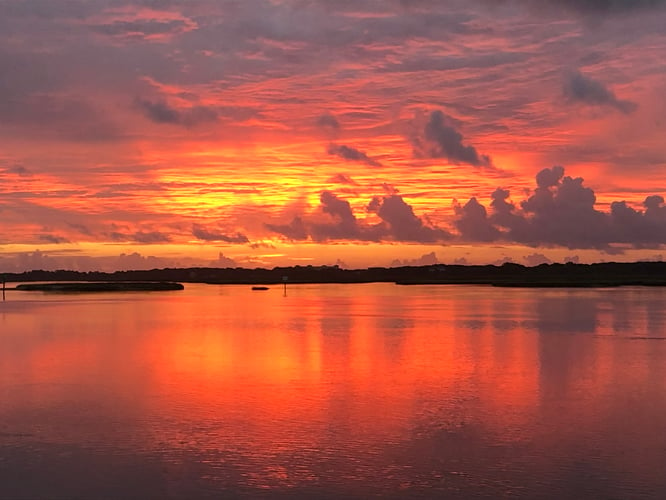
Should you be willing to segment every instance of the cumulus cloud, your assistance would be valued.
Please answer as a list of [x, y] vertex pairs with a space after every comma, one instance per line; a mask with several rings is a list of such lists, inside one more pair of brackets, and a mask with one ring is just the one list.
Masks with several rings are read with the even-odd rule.
[[323, 213], [329, 214], [334, 221], [333, 223], [318, 223], [312, 224], [310, 232], [312, 237], [315, 241], [357, 239], [361, 239], [361, 231], [359, 227], [355, 216], [348, 201], [340, 199], [333, 193], [329, 191], [323, 191], [320, 196], [321, 208]]
[[514, 264], [514, 261], [512, 257], [508, 256], [504, 256], [501, 258], [496, 260], [491, 264], [498, 266], [510, 265]]
[[374, 167], [380, 167], [381, 163], [371, 158], [365, 153], [355, 148], [346, 145], [334, 144], [330, 144], [327, 150], [329, 155], [337, 156], [347, 161], [362, 163]]
[[578, 71], [574, 71], [567, 75], [564, 85], [564, 95], [570, 103], [579, 103], [590, 106], [601, 106], [613, 108], [625, 114], [629, 114], [635, 111], [638, 107], [636, 103], [626, 100], [622, 100], [616, 97], [616, 95], [603, 84], [589, 77], [585, 76]]
[[166, 267], [173, 264], [171, 261], [161, 258], [153, 256], [144, 256], [137, 252], [127, 254], [122, 252], [118, 257], [109, 260], [112, 261], [106, 264], [111, 268], [123, 270], [146, 270]]
[[540, 253], [534, 253], [529, 255], [523, 256], [523, 260], [526, 262], [527, 266], [534, 267], [543, 264], [550, 264], [553, 262], [549, 258], [544, 255]]
[[405, 202], [401, 196], [396, 194], [383, 197], [381, 200], [374, 198], [371, 202], [368, 208], [369, 211], [375, 211], [382, 220], [392, 240], [401, 241], [428, 243], [432, 243], [449, 239], [450, 235], [447, 231], [426, 224], [423, 219], [416, 216], [411, 206]]
[[490, 157], [479, 153], [474, 146], [464, 144], [464, 137], [455, 127], [452, 119], [439, 110], [433, 110], [427, 122], [416, 136], [412, 137], [412, 146], [417, 157], [436, 158], [444, 158], [455, 164], [466, 164], [478, 167], [492, 167], [492, 161]]
[[349, 202], [328, 191], [322, 191], [320, 198], [320, 209], [322, 214], [329, 217], [330, 222], [318, 220], [306, 221], [297, 216], [287, 225], [271, 224], [264, 224], [267, 229], [293, 240], [304, 240], [310, 238], [314, 241], [343, 240], [374, 241], [391, 241], [433, 243], [445, 241], [451, 237], [450, 233], [440, 228], [433, 226], [415, 214], [412, 207], [400, 196], [396, 194], [373, 197], [367, 206], [366, 210], [377, 215], [381, 221], [376, 224], [358, 221]]
[[455, 213], [458, 215], [455, 224], [463, 239], [467, 240], [484, 242], [493, 241], [499, 238], [500, 234], [499, 230], [492, 224], [488, 217], [486, 208], [482, 205], [473, 197], [463, 206], [458, 205], [454, 206]]
[[517, 206], [509, 201], [510, 194], [508, 190], [499, 188], [492, 193], [491, 214], [473, 197], [465, 206], [457, 206], [455, 225], [459, 229], [461, 239], [468, 241], [503, 241], [534, 246], [547, 245], [573, 248], [596, 248], [612, 254], [622, 251], [612, 245], [631, 245], [635, 247], [657, 246], [666, 243], [666, 209], [664, 198], [658, 195], [647, 196], [643, 204], [644, 210], [635, 209], [623, 201], [612, 202], [610, 212], [599, 211], [595, 206], [597, 197], [592, 189], [584, 185], [584, 179], [566, 176], [564, 168], [559, 165], [539, 171], [536, 177], [536, 187], [530, 195]]
[[398, 259], [393, 260], [390, 267], [411, 266], [422, 266], [435, 265], [440, 263], [434, 251], [413, 259], [406, 259], [402, 260]]
[[618, 240], [632, 243], [637, 246], [649, 246], [660, 243], [666, 243], [666, 209], [663, 196], [657, 195], [647, 196], [643, 203], [644, 211], [636, 210], [623, 201], [612, 202], [610, 217], [615, 234]]
[[221, 251], [218, 256], [217, 260], [212, 261], [210, 264], [212, 267], [227, 268], [237, 268], [237, 263], [233, 258], [226, 257]]
[[246, 235], [239, 232], [234, 235], [227, 235], [215, 230], [211, 230], [200, 224], [193, 224], [192, 233], [196, 238], [205, 241], [221, 241], [229, 243], [248, 243], [249, 241]]
[[[521, 204], [523, 210], [529, 217], [529, 227], [513, 228], [513, 234], [524, 242], [533, 244], [544, 243], [560, 244], [572, 248], [578, 247], [597, 248], [605, 247], [610, 243], [606, 215], [594, 208], [596, 200], [594, 192], [583, 184], [583, 179], [565, 176], [563, 167], [554, 167], [540, 172], [543, 179], [530, 197]], [[538, 174], [537, 183], [541, 179]]]
[[[170, 267], [178, 267], [179, 263], [170, 259], [153, 256], [145, 256], [136, 252], [128, 254], [122, 253], [116, 256], [102, 256], [94, 257], [82, 255], [60, 254], [38, 250], [32, 252], [24, 252], [3, 255], [0, 259], [0, 272], [21, 272], [35, 270], [46, 270], [50, 271], [62, 269], [80, 271], [100, 271], [111, 272], [119, 270], [145, 270]], [[203, 261], [195, 264], [203, 265]]]
[[48, 253], [43, 252], [39, 250], [35, 250], [34, 252], [25, 252], [17, 254], [14, 259], [10, 259], [10, 262], [3, 262], [3, 266], [7, 270], [55, 270], [61, 268], [63, 268], [59, 259], [50, 257]]

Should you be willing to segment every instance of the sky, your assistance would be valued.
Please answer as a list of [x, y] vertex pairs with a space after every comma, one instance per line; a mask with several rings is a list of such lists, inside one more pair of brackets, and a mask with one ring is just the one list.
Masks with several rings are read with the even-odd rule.
[[394, 265], [577, 262], [661, 260], [666, 239], [666, 29], [665, 0], [0, 0], [0, 272], [46, 269], [106, 270], [201, 266], [268, 268], [285, 265], [337, 265], [347, 268]]

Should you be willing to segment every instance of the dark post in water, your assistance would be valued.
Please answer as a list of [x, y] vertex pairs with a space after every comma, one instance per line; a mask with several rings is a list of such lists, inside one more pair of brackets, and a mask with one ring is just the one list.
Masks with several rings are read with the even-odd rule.
[[5, 290], [6, 286], [5, 277], [3, 274], [2, 279], [2, 300], [5, 301]]

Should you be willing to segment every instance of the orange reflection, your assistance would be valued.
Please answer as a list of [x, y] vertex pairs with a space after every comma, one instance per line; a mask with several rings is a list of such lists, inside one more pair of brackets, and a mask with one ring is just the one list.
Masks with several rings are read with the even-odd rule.
[[[487, 287], [401, 287], [384, 284], [290, 287], [286, 298], [279, 287], [256, 293], [247, 286], [189, 285], [183, 294], [57, 298], [45, 297], [42, 306], [15, 304], [1, 312], [3, 349], [0, 366], [4, 395], [0, 415], [10, 426], [43, 442], [75, 443], [140, 452], [194, 457], [209, 468], [208, 475], [225, 474], [232, 462], [250, 488], [292, 488], [325, 480], [333, 473], [352, 482], [384, 477], [395, 487], [411, 483], [417, 475], [429, 485], [447, 471], [505, 463], [536, 476], [557, 470], [557, 459], [600, 460], [610, 475], [615, 469], [658, 480], [660, 471], [646, 463], [646, 456], [658, 464], [664, 438], [644, 431], [657, 425], [664, 412], [662, 395], [666, 392], [663, 333], [666, 322], [658, 290], [506, 290]], [[38, 420], [39, 415], [49, 415], [48, 426]], [[529, 463], [522, 462], [523, 453], [531, 454]]]

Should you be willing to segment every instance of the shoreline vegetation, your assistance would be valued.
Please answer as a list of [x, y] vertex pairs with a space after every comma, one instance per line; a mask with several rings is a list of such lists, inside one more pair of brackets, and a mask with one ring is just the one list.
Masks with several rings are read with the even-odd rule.
[[[307, 266], [277, 267], [272, 269], [218, 268], [173, 268], [146, 270], [118, 271], [113, 273], [58, 270], [54, 271], [35, 270], [22, 273], [4, 273], [4, 282], [20, 282], [28, 284], [16, 286], [17, 290], [34, 290], [63, 292], [176, 290], [182, 288], [181, 283], [204, 283], [214, 285], [234, 284], [253, 285], [343, 283], [360, 283], [387, 282], [402, 285], [488, 285], [502, 287], [603, 287], [630, 286], [666, 286], [666, 262], [635, 262], [631, 263], [563, 264], [543, 264], [532, 268], [512, 263], [479, 266], [438, 264], [426, 266], [378, 267], [351, 270], [333, 266]], [[49, 283], [31, 284], [36, 281]]]

